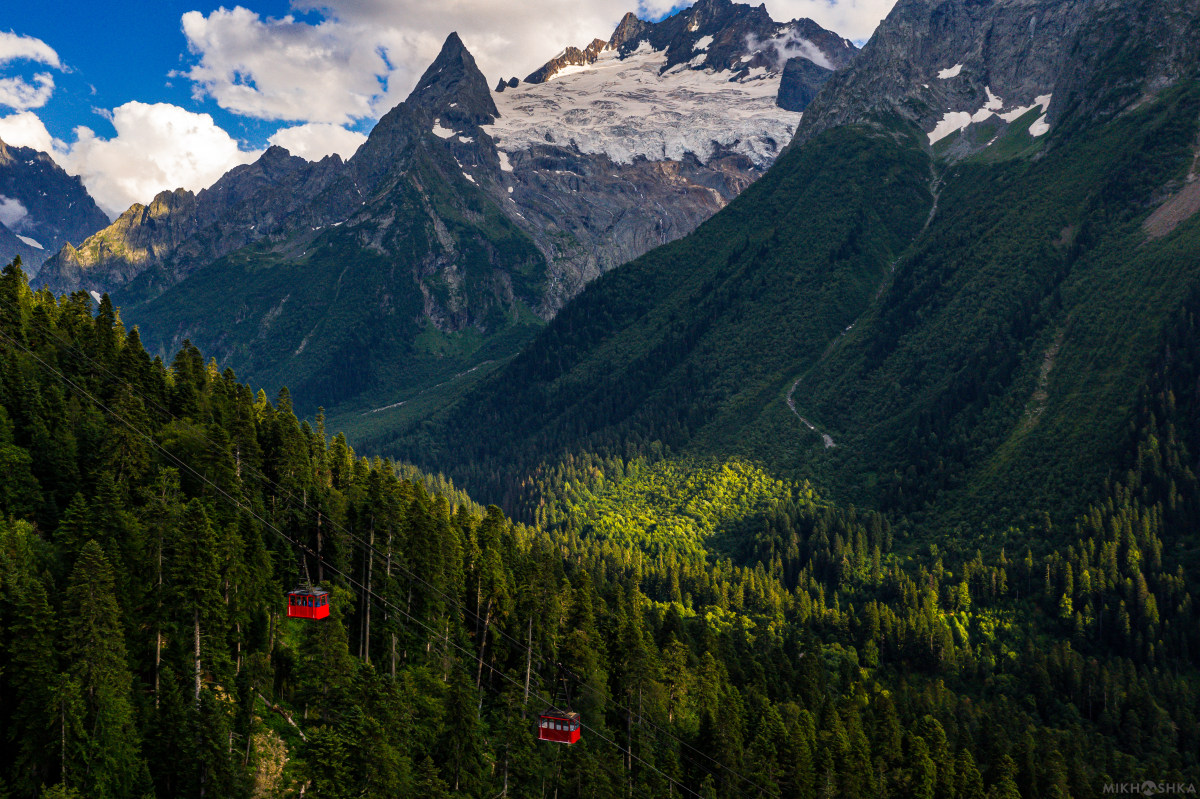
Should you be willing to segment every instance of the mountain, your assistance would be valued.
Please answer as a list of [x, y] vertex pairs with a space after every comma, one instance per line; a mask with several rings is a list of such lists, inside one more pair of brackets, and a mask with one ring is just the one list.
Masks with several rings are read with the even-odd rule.
[[[828, 81], [805, 115], [797, 141], [760, 180], [693, 234], [603, 276], [572, 301], [518, 357], [458, 403], [400, 434], [362, 441], [363, 445], [445, 472], [528, 519], [542, 519], [594, 492], [619, 490], [626, 465], [639, 460], [747, 458], [781, 477], [812, 480], [842, 500], [903, 513], [927, 535], [981, 524], [995, 530], [1043, 518], [1068, 519], [1122, 473], [1139, 396], [1149, 396], [1170, 331], [1190, 316], [1200, 244], [1195, 187], [1200, 89], [1196, 75], [1197, 3], [1085, 4], [901, 0], [854, 63]], [[1044, 95], [1056, 98], [1007, 120], [979, 119], [930, 143], [947, 112], [972, 108], [990, 90], [998, 110]], [[1037, 38], [1041, 22], [1053, 22], [1066, 39], [1051, 46]], [[1098, 45], [1095, 33], [1115, 26], [1130, 36]], [[915, 104], [930, 91], [943, 106]]]
[[70, 176], [47, 154], [29, 147], [12, 147], [0, 140], [0, 251], [5, 259], [18, 255], [30, 273], [36, 273], [44, 261], [69, 242], [81, 242], [93, 233], [107, 226], [110, 222], [87, 192], [79, 178]]
[[977, 151], [999, 137], [1027, 113], [1039, 112], [1033, 133], [1038, 137], [1066, 118], [1081, 127], [1106, 120], [1194, 72], [1200, 59], [1193, 47], [1195, 35], [1186, 22], [1196, 14], [1195, 0], [1179, 3], [1145, 0], [1129, 3], [1071, 0], [1064, 2], [943, 3], [931, 1], [899, 4], [864, 50], [855, 68], [839, 74], [807, 113], [796, 138], [798, 144], [827, 129], [879, 115], [898, 116], [925, 131], [932, 146], [941, 143], [957, 158]]
[[112, 293], [126, 320], [140, 325], [147, 345], [165, 356], [190, 339], [245, 376], [268, 387], [289, 383], [308, 411], [319, 405], [398, 406], [422, 392], [501, 361], [589, 281], [616, 265], [692, 230], [755, 180], [791, 136], [799, 115], [775, 104], [784, 63], [801, 51], [831, 67], [847, 64], [857, 50], [848, 42], [808, 21], [773, 23], [762, 8], [708, 0], [656, 24], [626, 17], [611, 39], [579, 52], [593, 60], [564, 72], [553, 59], [536, 79], [493, 93], [458, 36], [452, 35], [405, 102], [383, 117], [356, 154], [344, 163], [336, 155], [312, 164], [272, 147], [254, 164], [238, 167], [203, 192], [163, 192], [148, 206], [136, 205], [81, 246], [63, 248], [37, 280], [57, 293], [80, 289]]
[[[780, 85], [788, 60], [799, 60], [824, 75], [846, 66], [858, 53], [853, 44], [807, 19], [777, 24], [763, 8], [717, 0], [704, 0], [655, 24], [627, 14], [608, 41], [596, 40], [582, 49], [568, 48], [523, 81], [495, 93], [499, 119], [484, 129], [503, 155], [504, 178], [513, 188], [512, 197], [555, 271], [548, 312], [556, 309], [596, 275], [689, 232], [760, 176], [791, 138], [803, 107], [790, 87]], [[789, 101], [777, 103], [782, 91]]]

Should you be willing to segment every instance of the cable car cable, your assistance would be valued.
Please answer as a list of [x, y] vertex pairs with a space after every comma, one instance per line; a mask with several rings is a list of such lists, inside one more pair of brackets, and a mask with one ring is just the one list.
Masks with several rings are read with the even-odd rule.
[[[583, 690], [590, 691], [609, 704], [638, 718], [639, 722], [667, 736], [683, 747], [750, 785], [761, 792], [778, 799], [779, 795], [708, 755], [640, 713], [634, 714], [632, 707], [624, 704], [603, 689], [590, 684], [578, 675], [564, 667], [564, 671], [576, 680]], [[83, 351], [74, 343], [51, 332], [52, 336], [74, 351], [79, 356], [110, 377], [114, 383], [120, 383], [141, 399], [175, 421], [183, 421], [168, 409], [142, 394], [128, 381], [114, 374], [110, 370]], [[481, 617], [456, 598], [448, 595], [397, 561], [392, 561], [393, 567], [424, 586], [451, 604], [465, 616], [470, 616], [478, 623], [484, 621]], [[251, 476], [282, 494], [285, 502], [297, 500], [295, 493], [280, 485], [251, 465], [245, 463], [245, 469]], [[386, 558], [389, 553], [383, 552], [353, 532], [326, 515], [327, 520], [332, 528], [341, 532], [377, 557]], [[532, 656], [532, 649], [524, 643], [497, 626], [493, 631]], [[209, 444], [213, 451], [223, 453], [223, 449], [199, 430], [199, 437]], [[14, 341], [19, 346], [49, 369], [54, 370], [31, 351]], [[316, 553], [308, 550], [310, 555], [325, 563]], [[107, 411], [116, 416], [113, 411], [97, 401]], [[302, 510], [309, 510], [309, 505], [305, 500]], [[142, 433], [129, 425], [135, 432]], [[61, 379], [68, 380], [60, 374]]]
[[[45, 368], [77, 392], [120, 421], [173, 461], [209, 485], [236, 508], [243, 511], [277, 534], [285, 541], [305, 551], [320, 562], [333, 573], [377, 600], [382, 604], [393, 609], [436, 636], [442, 636], [439, 632], [387, 599], [368, 589], [355, 579], [326, 562], [306, 544], [295, 540], [261, 517], [251, 508], [241, 502], [185, 461], [167, 450], [146, 433], [137, 429], [133, 424], [43, 360], [34, 352], [0, 331], [0, 337], [27, 353]], [[689, 788], [615, 741], [603, 735], [596, 729], [580, 720], [579, 724], [599, 739], [610, 744], [619, 751], [638, 761], [684, 791], [700, 797], [699, 793]], [[518, 687], [523, 688], [523, 684], [491, 665], [486, 664], [490, 671]], [[470, 660], [477, 656], [447, 636], [443, 640], [460, 651]], [[536, 693], [530, 692], [535, 699], [545, 702], [544, 698]], [[465, 665], [460, 664], [466, 674], [470, 677], [470, 671]]]

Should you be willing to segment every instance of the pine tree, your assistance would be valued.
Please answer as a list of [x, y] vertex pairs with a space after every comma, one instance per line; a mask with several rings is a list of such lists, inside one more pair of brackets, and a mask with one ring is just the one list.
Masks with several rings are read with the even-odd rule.
[[120, 611], [114, 589], [114, 579], [109, 562], [99, 544], [91, 540], [83, 547], [69, 580], [64, 611], [64, 654], [82, 701], [86, 739], [81, 746], [86, 767], [82, 785], [77, 786], [90, 797], [137, 797], [145, 789], [147, 773], [142, 759], [130, 695], [132, 680], [127, 661]]

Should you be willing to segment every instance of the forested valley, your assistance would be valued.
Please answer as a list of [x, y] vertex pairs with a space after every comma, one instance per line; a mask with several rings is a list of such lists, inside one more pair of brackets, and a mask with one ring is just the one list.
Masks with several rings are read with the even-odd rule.
[[[286, 389], [271, 403], [187, 345], [168, 365], [151, 359], [108, 302], [31, 292], [18, 262], [0, 277], [0, 695], [2, 797], [679, 796], [1092, 797], [1113, 783], [1195, 780], [1200, 740], [1200, 627], [1194, 595], [1200, 488], [1193, 470], [1200, 361], [1194, 311], [1179, 317], [1135, 412], [1123, 475], [1068, 526], [1046, 519], [1020, 550], [961, 540], [941, 546], [918, 544], [910, 527], [874, 511], [836, 506], [805, 482], [769, 483], [770, 502], [741, 509], [747, 492], [718, 492], [694, 517], [736, 511], [743, 523], [736, 547], [712, 548], [640, 541], [620, 519], [599, 526], [585, 506], [526, 527], [474, 502], [446, 480], [391, 461], [357, 457], [343, 437], [296, 419]], [[582, 740], [570, 747], [536, 741], [537, 715], [568, 700], [582, 718]], [[332, 615], [320, 621], [287, 618], [284, 594], [307, 577], [332, 592]], [[563, 486], [597, 471], [582, 463], [564, 467]], [[630, 462], [606, 465], [647, 475], [670, 476]], [[716, 468], [711, 480], [754, 481]]]

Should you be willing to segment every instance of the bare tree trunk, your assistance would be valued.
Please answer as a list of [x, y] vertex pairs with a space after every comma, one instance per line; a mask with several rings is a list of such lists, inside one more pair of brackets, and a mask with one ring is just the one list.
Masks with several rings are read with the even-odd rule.
[[531, 611], [528, 625], [526, 651], [527, 655], [524, 690], [524, 699], [522, 709], [522, 719], [526, 719], [526, 712], [530, 688], [531, 666], [532, 651], [531, 647], [532, 637], [532, 620], [533, 616]]
[[367, 552], [366, 575], [366, 588], [364, 596], [365, 607], [362, 642], [363, 662], [369, 664], [370, 658], [371, 596], [372, 592], [373, 552], [375, 534], [374, 527], [374, 520], [372, 519]]
[[[386, 567], [385, 573], [386, 577], [387, 592], [390, 596], [391, 586], [391, 573], [393, 532], [389, 525], [387, 544]], [[390, 636], [391, 640], [390, 655], [390, 672], [393, 679], [395, 678], [396, 670], [396, 635], [393, 628]], [[386, 626], [391, 627], [390, 612], [385, 605], [385, 622]]]
[[201, 686], [201, 657], [200, 628], [199, 611], [197, 606], [194, 610], [194, 650], [195, 672], [195, 703], [198, 710], [199, 705]]
[[161, 617], [163, 573], [163, 546], [161, 526], [159, 527], [157, 561], [156, 596], [158, 610], [156, 619], [155, 681], [154, 685], [155, 705], [156, 711], [159, 707], [160, 673], [162, 642]]
[[317, 513], [317, 560], [318, 584], [323, 583], [323, 543], [322, 520], [321, 514]]
[[483, 636], [480, 645], [478, 659], [476, 688], [479, 689], [481, 685], [482, 668], [487, 641], [487, 637], [490, 629], [490, 621], [493, 604], [493, 600], [489, 598], [484, 620]]
[[162, 644], [162, 635], [161, 626], [156, 631], [155, 673], [154, 680], [155, 708], [158, 709], [160, 700], [159, 696], [160, 690], [160, 671]]

